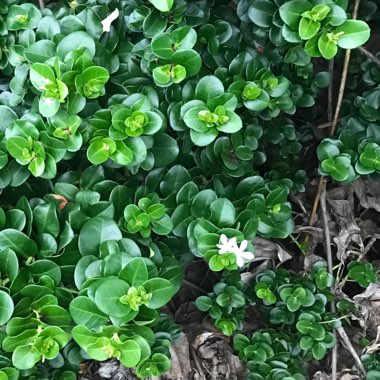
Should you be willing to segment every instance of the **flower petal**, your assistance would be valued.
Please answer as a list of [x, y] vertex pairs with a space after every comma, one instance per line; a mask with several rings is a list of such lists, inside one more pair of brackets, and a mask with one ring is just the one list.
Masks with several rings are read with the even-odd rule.
[[240, 256], [236, 256], [236, 263], [239, 267], [243, 267], [244, 265], [244, 259]]
[[224, 245], [227, 245], [228, 243], [228, 239], [226, 235], [224, 234], [223, 233], [220, 237], [220, 243]]
[[248, 245], [248, 241], [247, 240], [243, 240], [240, 245], [239, 249], [241, 250], [239, 251], [245, 251], [245, 249], [246, 249]]
[[111, 23], [118, 18], [119, 14], [119, 10], [117, 8], [103, 20], [102, 19], [101, 23], [103, 27], [103, 32], [109, 32], [110, 30]]
[[247, 260], [253, 260], [255, 256], [254, 255], [253, 253], [249, 252], [242, 252], [241, 251], [240, 256], [243, 258]]

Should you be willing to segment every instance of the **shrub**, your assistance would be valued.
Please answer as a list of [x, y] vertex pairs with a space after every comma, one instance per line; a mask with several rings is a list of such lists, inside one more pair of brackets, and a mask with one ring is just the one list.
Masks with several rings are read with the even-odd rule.
[[[211, 315], [219, 329], [228, 336], [242, 327], [246, 309], [256, 301], [270, 317], [268, 323], [286, 325], [287, 333], [275, 327], [254, 334], [252, 339], [237, 334], [234, 346], [253, 372], [260, 363], [260, 379], [279, 369], [276, 363], [264, 365], [272, 357], [289, 366], [285, 376], [303, 379], [301, 357], [320, 359], [334, 343], [330, 323], [325, 322], [326, 289], [332, 281], [323, 270], [305, 281], [286, 272], [261, 272], [251, 286], [241, 282], [240, 273], [254, 258], [253, 240], [257, 234], [266, 238], [286, 239], [295, 228], [289, 196], [305, 190], [306, 179], [302, 146], [313, 136], [309, 128], [296, 128], [313, 121], [317, 114], [316, 97], [330, 82], [329, 73], [315, 69], [312, 57], [333, 58], [340, 48], [353, 49], [369, 39], [368, 24], [348, 18], [347, 1], [272, 1], [186, 0], [56, 1], [40, 9], [30, 1], [6, 0], [0, 4], [0, 186], [2, 197], [0, 212], [0, 312], [1, 336], [0, 379], [75, 379], [80, 361], [117, 358], [124, 366], [135, 368], [138, 377], [158, 376], [170, 368], [170, 344], [178, 337], [179, 329], [161, 310], [180, 289], [184, 264], [194, 256], [205, 260], [212, 271], [223, 273], [210, 295], [198, 298], [196, 305]], [[353, 102], [368, 124], [354, 129], [360, 144], [351, 148], [346, 134], [361, 122], [345, 119], [348, 128], [337, 139], [325, 140], [317, 150], [323, 173], [347, 182], [357, 175], [379, 171], [377, 136], [370, 123], [377, 120], [377, 76], [367, 64], [363, 78], [371, 88]], [[350, 267], [350, 277], [365, 286], [374, 279], [370, 267]], [[299, 348], [289, 332], [302, 339]]]

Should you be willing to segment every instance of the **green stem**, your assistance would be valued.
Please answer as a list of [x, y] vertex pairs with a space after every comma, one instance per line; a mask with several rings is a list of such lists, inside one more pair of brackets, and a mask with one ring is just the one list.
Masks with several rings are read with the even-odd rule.
[[331, 320], [318, 322], [321, 324], [326, 324], [341, 320], [350, 317], [351, 314], [347, 314], [349, 315], [342, 316], [338, 318]]
[[294, 243], [295, 243], [302, 253], [305, 254], [306, 252], [304, 248], [302, 247], [301, 243], [299, 243], [297, 239], [292, 235], [294, 234], [290, 234], [290, 237], [293, 242]]
[[78, 292], [77, 290], [64, 287], [61, 287], [59, 288], [67, 291], [73, 294], [77, 294], [75, 295], [79, 294], [79, 290]]

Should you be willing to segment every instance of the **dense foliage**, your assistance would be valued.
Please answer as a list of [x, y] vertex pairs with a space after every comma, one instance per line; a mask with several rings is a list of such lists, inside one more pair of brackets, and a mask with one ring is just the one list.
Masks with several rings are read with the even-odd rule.
[[[313, 58], [332, 59], [341, 49], [353, 49], [367, 42], [371, 33], [365, 21], [351, 19], [348, 0], [233, 0], [123, 0], [57, 1], [40, 9], [30, 1], [6, 0], [0, 3], [0, 326], [0, 380], [32, 379], [74, 380], [80, 363], [91, 358], [100, 361], [115, 357], [126, 367], [135, 368], [138, 377], [158, 376], [170, 369], [170, 344], [179, 336], [179, 327], [161, 310], [180, 290], [184, 267], [196, 257], [205, 260], [212, 271], [221, 273], [213, 292], [196, 300], [199, 309], [209, 313], [217, 328], [228, 336], [242, 328], [247, 309], [256, 304], [267, 320], [268, 328], [249, 337], [236, 335], [233, 342], [241, 360], [248, 361], [249, 379], [305, 379], [304, 360], [321, 359], [336, 341], [331, 331], [338, 316], [326, 312], [326, 304], [333, 296], [327, 289], [334, 283], [321, 263], [305, 276], [296, 276], [284, 270], [260, 272], [250, 284], [240, 278], [254, 258], [254, 236], [282, 239], [289, 237], [294, 228], [290, 196], [305, 190], [304, 148], [314, 139], [310, 125], [318, 118], [317, 96], [330, 82], [329, 72], [315, 68]], [[339, 181], [351, 181], [358, 175], [380, 171], [380, 135], [373, 126], [379, 117], [379, 68], [359, 60], [351, 81], [356, 97], [348, 96], [347, 112], [338, 138], [324, 140], [317, 150], [322, 172]], [[347, 275], [364, 287], [377, 279], [371, 264], [352, 264]], [[377, 1], [366, 1], [366, 7], [377, 10]]]

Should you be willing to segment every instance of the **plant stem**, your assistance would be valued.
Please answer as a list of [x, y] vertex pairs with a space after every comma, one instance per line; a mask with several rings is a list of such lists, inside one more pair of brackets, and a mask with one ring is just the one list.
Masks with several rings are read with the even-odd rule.
[[349, 351], [355, 361], [356, 365], [361, 372], [366, 376], [366, 371], [361, 361], [359, 356], [352, 345], [352, 344], [344, 328], [341, 326], [336, 329], [347, 351]]
[[303, 254], [305, 254], [305, 250], [295, 237], [294, 238], [293, 234], [291, 234], [289, 235], [294, 244], [296, 244], [296, 245]]
[[[330, 275], [333, 275], [333, 265], [331, 245], [331, 237], [329, 228], [328, 223], [327, 211], [326, 206], [326, 185], [324, 184], [322, 188], [320, 201], [322, 214], [324, 231], [325, 243], [326, 256], [327, 256], [328, 271]], [[331, 310], [334, 314], [335, 310], [335, 302], [331, 302]]]
[[[346, 50], [346, 51], [341, 80], [338, 96], [338, 99], [333, 120], [329, 131], [329, 135], [333, 136], [336, 130], [339, 121], [339, 117], [346, 85], [348, 70], [349, 65], [351, 56], [351, 49]], [[312, 226], [315, 222], [319, 201], [324, 181], [322, 176], [319, 181], [316, 195], [314, 201], [311, 215], [309, 221], [309, 225]], [[360, 3], [360, 0], [355, 0], [354, 10], [352, 16], [352, 20], [356, 20]]]
[[73, 294], [79, 294], [79, 290], [78, 292], [77, 290], [64, 287], [59, 288], [69, 292]]
[[332, 320], [318, 322], [321, 324], [326, 324], [341, 320], [346, 318], [350, 317], [351, 314], [347, 314], [349, 315], [342, 316]]
[[[329, 63], [330, 83], [328, 89], [328, 103], [327, 112], [329, 123], [332, 119], [333, 111], [333, 91], [334, 71], [334, 59], [330, 59]], [[331, 126], [330, 124], [329, 127]]]
[[[322, 183], [322, 187], [320, 200], [322, 216], [324, 232], [325, 243], [325, 247], [327, 259], [328, 269], [329, 274], [333, 276], [333, 265], [331, 245], [331, 237], [328, 222], [327, 212], [326, 205], [326, 185], [324, 181]], [[333, 349], [331, 354], [332, 356], [331, 364], [332, 376], [331, 374], [332, 380], [337, 380], [337, 353], [338, 355], [337, 349]], [[330, 309], [333, 314], [336, 311], [334, 299], [330, 304]], [[336, 338], [336, 332], [334, 328], [333, 334]], [[333, 290], [331, 286], [331, 292]]]
[[358, 50], [369, 59], [374, 63], [380, 66], [380, 60], [373, 54], [363, 47], [361, 46], [357, 48], [359, 49]]
[[201, 288], [189, 281], [185, 279], [184, 278], [182, 282], [186, 285], [196, 290], [201, 293], [206, 295], [208, 294], [205, 290]]

